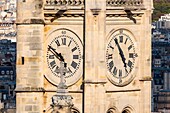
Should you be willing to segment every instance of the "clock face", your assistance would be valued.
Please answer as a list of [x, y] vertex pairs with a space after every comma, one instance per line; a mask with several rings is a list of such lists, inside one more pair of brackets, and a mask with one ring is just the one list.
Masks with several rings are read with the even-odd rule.
[[56, 85], [59, 83], [60, 75], [60, 67], [61, 57], [63, 58], [65, 63], [67, 64], [66, 69], [67, 70], [65, 75], [66, 83], [67, 85], [71, 85], [78, 81], [79, 80], [81, 76], [82, 66], [82, 45], [81, 41], [77, 35], [73, 32], [69, 30], [65, 29], [60, 29], [56, 31], [55, 30], [54, 35], [50, 36], [49, 41], [47, 45], [47, 53], [46, 57], [48, 68], [49, 74], [45, 75], [47, 76], [46, 78], [51, 82]]
[[118, 86], [122, 86], [126, 85], [131, 82], [134, 77], [134, 75], [133, 73], [136, 61], [137, 54], [135, 50], [135, 42], [134, 38], [132, 34], [126, 30], [122, 29], [116, 31], [111, 35], [107, 45], [106, 56], [106, 61], [108, 72], [108, 77], [110, 81], [114, 84]]

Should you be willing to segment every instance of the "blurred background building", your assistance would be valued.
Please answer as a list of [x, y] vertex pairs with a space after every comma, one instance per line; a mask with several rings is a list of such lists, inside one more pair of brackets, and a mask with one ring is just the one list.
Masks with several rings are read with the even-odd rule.
[[161, 29], [159, 28], [167, 29], [165, 28], [170, 28], [170, 13], [168, 14], [163, 15], [165, 16], [161, 16], [159, 20], [153, 23], [154, 24], [156, 28]]
[[161, 16], [161, 18], [157, 21], [153, 23], [152, 36], [152, 79], [153, 77], [152, 86], [152, 109], [153, 113], [170, 113], [170, 14], [166, 14], [165, 16]]
[[16, 0], [0, 0], [0, 39], [10, 39], [8, 40], [16, 41], [16, 28], [15, 24], [16, 14]]
[[16, 58], [16, 34], [17, 36], [16, 29], [15, 21], [16, 19], [16, 0], [0, 0], [0, 113], [15, 113], [16, 105], [16, 98], [14, 90], [16, 85], [16, 70], [15, 66]]

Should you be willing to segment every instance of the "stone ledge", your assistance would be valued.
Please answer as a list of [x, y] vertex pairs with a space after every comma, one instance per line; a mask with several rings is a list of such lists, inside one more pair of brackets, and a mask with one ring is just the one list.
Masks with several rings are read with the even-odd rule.
[[[56, 90], [45, 90], [44, 88], [40, 88], [39, 86], [39, 88], [25, 87], [23, 88], [17, 88], [16, 87], [15, 92], [44, 92], [42, 93], [49, 92], [56, 92]], [[78, 91], [73, 90], [69, 90], [69, 93], [83, 93], [83, 91], [81, 90], [76, 90]]]
[[84, 5], [74, 6], [62, 5], [64, 6], [51, 5], [45, 5], [44, 8], [44, 10], [73, 10], [71, 9], [75, 10], [79, 9], [77, 10], [81, 9], [84, 9]]
[[45, 92], [44, 88], [39, 87], [37, 88], [29, 87], [25, 87], [23, 88], [17, 88], [16, 87], [15, 92]]
[[17, 26], [19, 24], [45, 24], [44, 20], [42, 19], [25, 19], [21, 21], [22, 22], [18, 21], [16, 22]]
[[[68, 93], [83, 93], [83, 91], [81, 90], [73, 91], [75, 90], [69, 90]], [[43, 92], [56, 92], [56, 90], [46, 90]]]
[[106, 90], [106, 93], [110, 93], [119, 92], [128, 92], [141, 91], [141, 89], [129, 89], [125, 90]]
[[106, 84], [108, 82], [106, 81], [94, 81], [86, 80], [85, 79], [84, 84]]
[[148, 76], [144, 77], [138, 80], [141, 81], [152, 81], [152, 77]]

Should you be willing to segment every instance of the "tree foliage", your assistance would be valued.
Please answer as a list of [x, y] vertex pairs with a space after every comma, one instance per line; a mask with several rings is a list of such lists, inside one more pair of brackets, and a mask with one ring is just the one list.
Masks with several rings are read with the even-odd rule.
[[170, 0], [153, 0], [154, 2], [154, 9], [152, 17], [154, 17], [152, 19], [153, 21], [157, 21], [162, 15], [170, 13]]

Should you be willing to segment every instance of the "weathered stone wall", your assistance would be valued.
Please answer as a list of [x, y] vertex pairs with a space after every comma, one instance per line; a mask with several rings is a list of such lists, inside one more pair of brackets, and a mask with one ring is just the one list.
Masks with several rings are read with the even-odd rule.
[[43, 56], [43, 34], [42, 34], [44, 29], [42, 28], [45, 26], [41, 25], [18, 25], [17, 28], [18, 30], [17, 43], [17, 85], [16, 89], [17, 95], [17, 113], [27, 113], [32, 111], [33, 112], [42, 112], [43, 106], [44, 105], [39, 103], [43, 103]]
[[[43, 1], [39, 0], [35, 1], [29, 0], [18, 0], [18, 23], [17, 27], [18, 31], [17, 42], [17, 85], [16, 89], [17, 95], [17, 113], [41, 113], [49, 108], [52, 102], [51, 97], [56, 94], [57, 84], [51, 82], [46, 78], [49, 69], [47, 65], [47, 61], [46, 57], [47, 53], [47, 45], [51, 42], [47, 39], [56, 37], [55, 30], [63, 28], [73, 31], [80, 39], [85, 48], [84, 60], [84, 68], [80, 70], [85, 72], [83, 76], [76, 82], [68, 87], [69, 93], [73, 98], [74, 107], [78, 109], [78, 111], [88, 113], [105, 113], [110, 110], [116, 113], [121, 113], [126, 110], [130, 111], [132, 113], [150, 113], [151, 96], [150, 92], [151, 88], [151, 23], [152, 1], [144, 0], [139, 3], [143, 5], [136, 5], [133, 7], [115, 6], [117, 7], [107, 6], [105, 0], [85, 0], [85, 7], [81, 3], [81, 8], [78, 6], [65, 6], [67, 7], [51, 5], [46, 2], [44, 12], [42, 8]], [[119, 29], [125, 29], [133, 34], [135, 42], [137, 56], [134, 71], [135, 76], [133, 80], [124, 86], [117, 86], [111, 83], [107, 77], [106, 56], [106, 48], [110, 34]], [[49, 34], [54, 33], [53, 36]], [[39, 4], [37, 9], [37, 4]], [[20, 10], [25, 10], [24, 12]]]
[[17, 3], [18, 8], [17, 13], [17, 63], [16, 61], [17, 69], [17, 78], [16, 83], [17, 81], [16, 92], [16, 107], [16, 113], [29, 113], [27, 112], [42, 113], [43, 111], [43, 60], [43, 55], [44, 57], [43, 51], [44, 27], [42, 7], [43, 9], [43, 1], [41, 0], [32, 1], [30, 0], [19, 0]]

